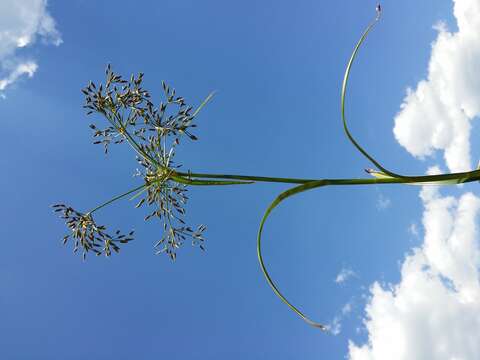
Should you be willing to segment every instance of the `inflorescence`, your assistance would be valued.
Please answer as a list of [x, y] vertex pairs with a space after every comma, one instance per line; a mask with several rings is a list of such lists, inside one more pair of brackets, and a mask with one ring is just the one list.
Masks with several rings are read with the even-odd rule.
[[[91, 81], [82, 91], [85, 96], [85, 106], [88, 115], [95, 113], [102, 115], [107, 120], [109, 125], [101, 130], [94, 124], [89, 125], [93, 132], [94, 144], [102, 144], [106, 154], [110, 145], [128, 142], [137, 154], [137, 161], [141, 166], [136, 175], [143, 178], [143, 184], [133, 197], [142, 197], [135, 207], [151, 206], [152, 210], [144, 219], [157, 218], [163, 222], [163, 235], [155, 244], [157, 254], [166, 253], [173, 261], [176, 257], [176, 251], [187, 239], [191, 239], [193, 245], [197, 245], [204, 251], [204, 236], [205, 225], [198, 226], [195, 230], [186, 225], [184, 218], [186, 212], [184, 207], [188, 201], [187, 190], [188, 179], [178, 179], [174, 181], [175, 172], [181, 165], [174, 163], [175, 147], [179, 145], [182, 136], [186, 136], [192, 140], [198, 140], [191, 130], [197, 126], [193, 121], [200, 108], [194, 111], [192, 106], [187, 105], [184, 98], [176, 95], [176, 90], [162, 83], [165, 99], [157, 107], [152, 103], [150, 93], [142, 87], [143, 75], [133, 76], [128, 81], [112, 71], [109, 64], [106, 70], [106, 84], [97, 85]], [[63, 218], [72, 231], [72, 235], [77, 241], [74, 252], [80, 244], [84, 248], [83, 257], [90, 251], [109, 256], [112, 248], [116, 253], [120, 249], [116, 244], [124, 241], [111, 237], [105, 233], [105, 227], [96, 225], [91, 214], [103, 206], [84, 214], [62, 204], [54, 205], [56, 211], [62, 211]], [[103, 251], [98, 250], [97, 239], [105, 239]]]
[[114, 235], [107, 234], [105, 226], [96, 224], [91, 213], [81, 213], [64, 204], [53, 204], [54, 212], [60, 213], [60, 217], [65, 220], [67, 227], [71, 230], [71, 234], [68, 234], [63, 237], [63, 244], [66, 244], [71, 237], [74, 242], [74, 247], [73, 251], [77, 252], [81, 247], [84, 260], [88, 252], [93, 252], [98, 256], [103, 254], [107, 256], [111, 256], [112, 250], [117, 253], [120, 251], [120, 244], [125, 244], [133, 240], [134, 231], [130, 232], [126, 235], [117, 230]]

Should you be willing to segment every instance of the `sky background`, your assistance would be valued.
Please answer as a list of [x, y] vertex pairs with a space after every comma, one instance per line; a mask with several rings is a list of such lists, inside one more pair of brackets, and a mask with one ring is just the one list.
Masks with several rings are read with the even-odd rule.
[[[90, 123], [103, 124], [101, 117], [86, 118], [81, 90], [89, 81], [102, 82], [107, 62], [120, 74], [145, 72], [145, 86], [157, 100], [162, 96], [161, 83], [163, 79], [190, 103], [199, 104], [212, 89], [218, 92], [198, 118], [197, 143], [183, 142], [176, 159], [193, 171], [315, 178], [366, 177], [362, 169], [372, 166], [348, 143], [340, 123], [339, 100], [344, 68], [356, 41], [375, 14], [376, 1], [301, 2], [273, 1], [90, 1], [0, 0], [0, 154], [2, 201], [0, 205], [0, 358], [5, 359], [226, 359], [353, 359], [477, 359], [480, 353], [480, 290], [478, 268], [480, 261], [476, 219], [480, 204], [476, 183], [447, 189], [388, 186], [319, 189], [288, 200], [275, 210], [265, 229], [264, 254], [269, 271], [289, 300], [316, 321], [329, 324], [333, 333], [326, 334], [305, 324], [274, 295], [260, 271], [256, 255], [256, 233], [263, 211], [285, 185], [258, 184], [228, 188], [191, 188], [187, 211], [190, 224], [208, 224], [206, 253], [185, 244], [174, 264], [164, 256], [154, 256], [153, 244], [160, 238], [160, 224], [142, 222], [146, 211], [133, 209], [134, 202], [117, 202], [95, 218], [113, 228], [136, 229], [136, 240], [108, 259], [88, 257], [86, 262], [60, 241], [68, 231], [48, 206], [62, 201], [84, 212], [112, 196], [135, 186], [135, 157], [128, 146], [113, 146], [108, 156], [91, 143]], [[420, 174], [430, 171], [463, 170], [477, 164], [478, 126], [473, 121], [480, 112], [480, 86], [474, 75], [480, 70], [480, 4], [479, 0], [433, 1], [384, 1], [382, 19], [365, 44], [353, 68], [347, 110], [353, 134], [386, 167], [401, 173]]]

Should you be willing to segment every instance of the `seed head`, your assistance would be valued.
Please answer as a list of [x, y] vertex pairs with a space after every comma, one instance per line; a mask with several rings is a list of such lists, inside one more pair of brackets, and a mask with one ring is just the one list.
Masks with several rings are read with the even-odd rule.
[[67, 226], [71, 232], [63, 237], [62, 241], [65, 246], [70, 238], [74, 243], [74, 254], [81, 248], [84, 260], [88, 252], [92, 252], [98, 255], [104, 255], [108, 257], [112, 254], [112, 250], [117, 253], [120, 251], [120, 244], [124, 244], [133, 240], [134, 230], [126, 235], [121, 233], [119, 229], [112, 235], [106, 232], [106, 227], [102, 225], [97, 225], [94, 220], [92, 215], [88, 213], [84, 214], [64, 204], [56, 204], [52, 206], [55, 212], [59, 213], [60, 217], [65, 221]]

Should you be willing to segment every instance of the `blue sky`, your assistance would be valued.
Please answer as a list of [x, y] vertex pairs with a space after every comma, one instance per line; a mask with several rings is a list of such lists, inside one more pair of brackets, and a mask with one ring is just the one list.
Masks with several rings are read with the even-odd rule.
[[[324, 189], [303, 194], [280, 205], [265, 228], [265, 257], [271, 273], [289, 299], [314, 319], [328, 324], [341, 323], [338, 335], [326, 334], [307, 326], [275, 296], [262, 276], [256, 257], [256, 233], [264, 208], [286, 186], [261, 184], [230, 188], [191, 188], [187, 219], [193, 224], [208, 224], [206, 253], [184, 245], [175, 263], [154, 254], [153, 245], [160, 235], [160, 225], [142, 222], [145, 213], [126, 201], [116, 203], [98, 215], [99, 222], [127, 230], [134, 228], [138, 237], [117, 255], [107, 259], [90, 257], [84, 262], [60, 241], [67, 230], [48, 206], [62, 201], [84, 211], [134, 185], [135, 156], [127, 146], [114, 146], [108, 156], [91, 143], [90, 122], [101, 124], [102, 119], [85, 117], [81, 89], [89, 80], [102, 81], [107, 62], [123, 75], [144, 71], [146, 87], [160, 99], [163, 79], [190, 102], [198, 104], [213, 89], [218, 93], [198, 117], [198, 142], [184, 143], [176, 158], [192, 171], [317, 178], [366, 176], [362, 170], [371, 165], [354, 150], [341, 131], [339, 97], [345, 64], [356, 41], [375, 13], [375, 1], [318, 2], [254, 1], [104, 1], [74, 0], [67, 2], [22, 0], [27, 9], [50, 15], [57, 25], [47, 35], [33, 31], [28, 46], [0, 49], [1, 79], [14, 74], [15, 64], [36, 64], [33, 76], [21, 75], [1, 91], [2, 137], [0, 148], [2, 202], [0, 206], [2, 250], [0, 254], [0, 354], [2, 359], [150, 359], [158, 356], [173, 359], [339, 359], [348, 356], [358, 360], [349, 343], [368, 344], [375, 354], [375, 329], [365, 327], [366, 306], [376, 309], [371, 284], [403, 284], [400, 270], [406, 254], [423, 244], [422, 218], [435, 196], [423, 193], [423, 206], [417, 188], [386, 186]], [[431, 27], [442, 19], [452, 31], [457, 31], [451, 1], [406, 1], [385, 1], [382, 19], [367, 41], [353, 70], [347, 112], [358, 140], [389, 168], [408, 173], [424, 173], [430, 165], [455, 169], [455, 158], [444, 164], [442, 144], [437, 146], [424, 161], [411, 157], [413, 143], [392, 132], [408, 87], [413, 87], [427, 75], [432, 43], [439, 33]], [[355, 273], [341, 284], [334, 281], [344, 268]], [[458, 197], [475, 187], [444, 191]]]

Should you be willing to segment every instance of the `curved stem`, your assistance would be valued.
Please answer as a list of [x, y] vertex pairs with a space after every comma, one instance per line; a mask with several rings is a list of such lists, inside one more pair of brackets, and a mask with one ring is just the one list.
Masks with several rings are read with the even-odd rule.
[[291, 188], [279, 194], [269, 206], [266, 210], [261, 220], [257, 236], [257, 254], [261, 269], [268, 283], [275, 293], [285, 304], [305, 321], [309, 324], [322, 330], [328, 330], [327, 326], [313, 321], [309, 318], [300, 310], [296, 306], [292, 305], [280, 291], [267, 270], [264, 261], [262, 253], [262, 234], [265, 223], [271, 213], [281, 202], [290, 197], [299, 193], [321, 187], [328, 186], [364, 185], [381, 184], [433, 184], [448, 181], [452, 184], [458, 184], [480, 180], [480, 171], [473, 171], [471, 172], [452, 174], [432, 175], [404, 178], [397, 178], [393, 177], [385, 178], [361, 179], [323, 179], [314, 181]]
[[404, 176], [394, 173], [383, 167], [380, 163], [364, 150], [351, 134], [348, 128], [347, 122], [345, 114], [345, 102], [347, 90], [348, 81], [352, 65], [357, 55], [358, 51], [365, 40], [370, 31], [375, 25], [379, 19], [379, 14], [377, 14], [376, 18], [369, 24], [359, 40], [356, 45], [352, 53], [347, 65], [345, 72], [342, 86], [341, 99], [341, 114], [344, 130], [348, 138], [353, 145], [369, 160], [379, 169], [390, 176], [395, 177], [404, 177]]
[[[303, 312], [289, 302], [280, 291], [270, 276], [267, 270], [263, 260], [261, 244], [263, 228], [266, 221], [273, 209], [285, 199], [300, 192], [305, 191], [304, 188], [309, 186], [309, 184], [305, 184], [290, 189], [281, 193], [275, 199], [269, 206], [263, 216], [259, 228], [257, 238], [257, 254], [261, 269], [268, 283], [275, 293], [285, 304], [305, 321], [309, 324], [322, 330], [326, 331], [328, 328], [324, 325], [313, 321], [303, 314]], [[316, 185], [316, 187], [325, 186], [326, 184], [324, 180], [320, 182], [312, 182], [310, 186]]]

